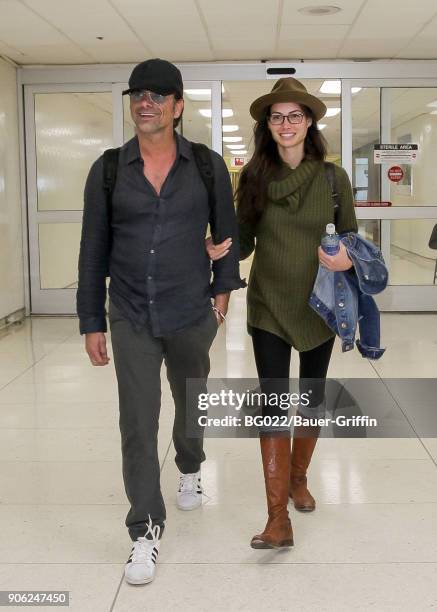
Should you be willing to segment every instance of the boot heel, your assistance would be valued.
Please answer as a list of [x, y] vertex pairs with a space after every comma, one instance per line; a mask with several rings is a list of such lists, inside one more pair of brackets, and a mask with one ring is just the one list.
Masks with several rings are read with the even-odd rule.
[[284, 540], [278, 544], [275, 548], [281, 548], [292, 547], [294, 546], [294, 542], [293, 539], [286, 539], [288, 540]]

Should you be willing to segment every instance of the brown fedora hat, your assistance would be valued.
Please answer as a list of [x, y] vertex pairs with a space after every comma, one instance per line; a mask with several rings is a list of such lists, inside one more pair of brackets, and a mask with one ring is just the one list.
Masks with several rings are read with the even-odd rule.
[[250, 114], [256, 121], [260, 121], [264, 117], [266, 109], [275, 103], [288, 102], [294, 102], [298, 104], [306, 106], [312, 110], [318, 122], [326, 113], [327, 109], [325, 104], [316, 97], [310, 94], [301, 82], [291, 77], [279, 79], [273, 87], [271, 92], [256, 99], [252, 104], [250, 108]]

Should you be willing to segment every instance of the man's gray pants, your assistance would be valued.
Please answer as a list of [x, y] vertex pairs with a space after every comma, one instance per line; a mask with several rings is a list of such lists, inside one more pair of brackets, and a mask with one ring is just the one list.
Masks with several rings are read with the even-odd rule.
[[[175, 416], [173, 430], [173, 441], [176, 451], [176, 465], [182, 473], [196, 473], [200, 468], [200, 463], [204, 460], [202, 428], [196, 427], [198, 415], [197, 394], [206, 392], [206, 383], [210, 368], [209, 351], [218, 327], [214, 313], [211, 308], [196, 324], [167, 336], [156, 338], [152, 336], [148, 324], [137, 331], [110, 300], [109, 315], [113, 353], [118, 384], [123, 476], [126, 493], [131, 506], [126, 518], [126, 524], [132, 541], [146, 534], [149, 514], [154, 525], [159, 524], [162, 532], [166, 515], [165, 506], [160, 487], [160, 470], [157, 446], [161, 397], [160, 369], [164, 359], [166, 365], [167, 375], [175, 405]], [[192, 390], [193, 401], [186, 400], [186, 378], [201, 378]], [[187, 437], [187, 427], [192, 431], [196, 431], [197, 437]]]

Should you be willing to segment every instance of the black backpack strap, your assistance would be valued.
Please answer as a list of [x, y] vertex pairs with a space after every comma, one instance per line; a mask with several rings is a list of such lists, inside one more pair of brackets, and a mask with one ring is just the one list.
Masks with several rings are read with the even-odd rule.
[[115, 188], [117, 178], [118, 164], [120, 148], [112, 148], [104, 151], [103, 156], [103, 187], [106, 193], [107, 206], [109, 226], [111, 226], [112, 208], [112, 195]]
[[219, 243], [221, 238], [218, 234], [218, 214], [214, 188], [214, 172], [212, 159], [210, 150], [207, 146], [201, 143], [196, 143], [192, 143], [192, 150], [197, 167], [208, 194], [208, 199], [210, 211], [210, 224], [212, 237], [215, 243]]
[[331, 189], [331, 194], [334, 210], [334, 222], [337, 227], [339, 209], [340, 211], [340, 200], [336, 185], [335, 166], [332, 162], [324, 162], [324, 165], [326, 177]]

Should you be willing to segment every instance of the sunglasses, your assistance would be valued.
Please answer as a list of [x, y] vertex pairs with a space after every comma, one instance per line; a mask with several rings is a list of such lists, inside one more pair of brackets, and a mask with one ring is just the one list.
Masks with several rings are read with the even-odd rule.
[[290, 124], [301, 124], [304, 116], [304, 113], [300, 112], [291, 112], [287, 115], [283, 115], [283, 113], [275, 112], [269, 115], [269, 120], [272, 125], [282, 125], [287, 117], [287, 119]]
[[164, 103], [167, 97], [166, 95], [159, 94], [152, 91], [146, 90], [134, 90], [129, 92], [129, 96], [132, 101], [136, 102], [140, 102], [146, 99], [155, 104], [160, 105]]

